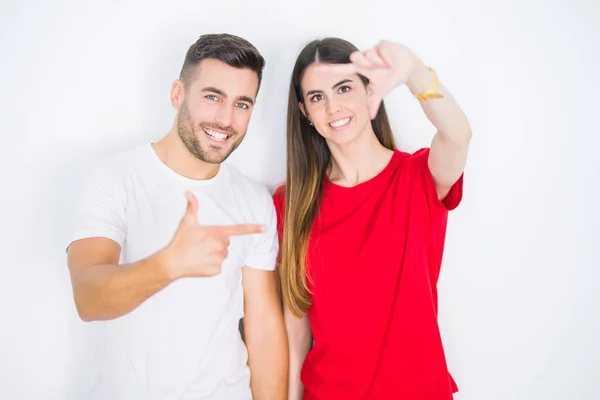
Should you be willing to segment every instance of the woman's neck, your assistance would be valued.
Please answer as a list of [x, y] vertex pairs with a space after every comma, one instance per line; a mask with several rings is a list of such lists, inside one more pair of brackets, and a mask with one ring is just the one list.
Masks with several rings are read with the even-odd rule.
[[337, 145], [329, 143], [332, 158], [331, 162], [331, 166], [328, 172], [329, 180], [341, 186], [352, 187], [371, 179], [377, 175], [385, 168], [392, 158], [393, 152], [382, 145], [377, 138], [374, 132], [370, 129], [354, 141], [343, 145]]

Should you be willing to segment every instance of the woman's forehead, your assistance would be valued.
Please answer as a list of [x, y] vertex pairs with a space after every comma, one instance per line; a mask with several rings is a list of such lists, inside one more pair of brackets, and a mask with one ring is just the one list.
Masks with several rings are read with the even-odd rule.
[[330, 90], [338, 83], [343, 80], [355, 80], [357, 75], [349, 72], [347, 68], [343, 68], [344, 64], [313, 63], [305, 70], [302, 78], [301, 85], [304, 92], [312, 90]]

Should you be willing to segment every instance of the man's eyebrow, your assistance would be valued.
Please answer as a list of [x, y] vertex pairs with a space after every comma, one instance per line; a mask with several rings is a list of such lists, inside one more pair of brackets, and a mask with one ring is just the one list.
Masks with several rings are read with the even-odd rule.
[[[215, 87], [206, 87], [202, 89], [202, 92], [210, 92], [218, 94], [224, 97], [227, 97], [226, 93], [222, 90], [219, 89]], [[238, 100], [247, 102], [253, 105], [255, 104], [254, 99], [248, 96], [243, 95], [238, 97]]]
[[239, 95], [238, 100], [245, 101], [253, 105], [254, 105], [254, 101], [251, 97], [247, 96], [240, 96]]
[[221, 90], [217, 88], [213, 87], [204, 87], [202, 90], [202, 92], [212, 92], [220, 95], [226, 97], [226, 94]]

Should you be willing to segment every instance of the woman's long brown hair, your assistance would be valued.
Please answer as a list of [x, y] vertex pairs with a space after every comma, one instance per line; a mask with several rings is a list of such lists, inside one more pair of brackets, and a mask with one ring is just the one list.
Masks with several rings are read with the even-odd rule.
[[[314, 62], [327, 63], [350, 63], [349, 55], [358, 49], [347, 41], [337, 38], [327, 38], [320, 40], [315, 40], [306, 45], [297, 58], [290, 81], [287, 117], [287, 154], [284, 223], [281, 251], [281, 287], [284, 300], [293, 315], [299, 318], [303, 317], [312, 303], [308, 287], [307, 264], [307, 251], [313, 223], [319, 212], [323, 192], [322, 181], [331, 163], [331, 154], [326, 142], [301, 112], [299, 103], [304, 103], [301, 88], [301, 79], [306, 68]], [[382, 145], [391, 150], [396, 148], [392, 132], [383, 101], [372, 124], [375, 134]], [[365, 77], [359, 76], [366, 86], [369, 82]]]

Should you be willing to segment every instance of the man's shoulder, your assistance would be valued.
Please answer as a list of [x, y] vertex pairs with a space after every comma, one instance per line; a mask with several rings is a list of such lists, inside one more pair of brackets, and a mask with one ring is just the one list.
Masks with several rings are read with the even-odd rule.
[[147, 145], [137, 145], [121, 151], [99, 157], [88, 164], [88, 170], [95, 175], [101, 175], [114, 180], [128, 176], [132, 170], [139, 166], [141, 161], [144, 160], [147, 155]]
[[267, 186], [250, 177], [235, 166], [228, 163], [227, 164], [223, 164], [227, 170], [230, 179], [230, 183], [234, 186], [234, 190], [244, 196], [249, 201], [255, 201], [259, 204], [263, 204], [267, 201], [271, 202], [271, 195]]

